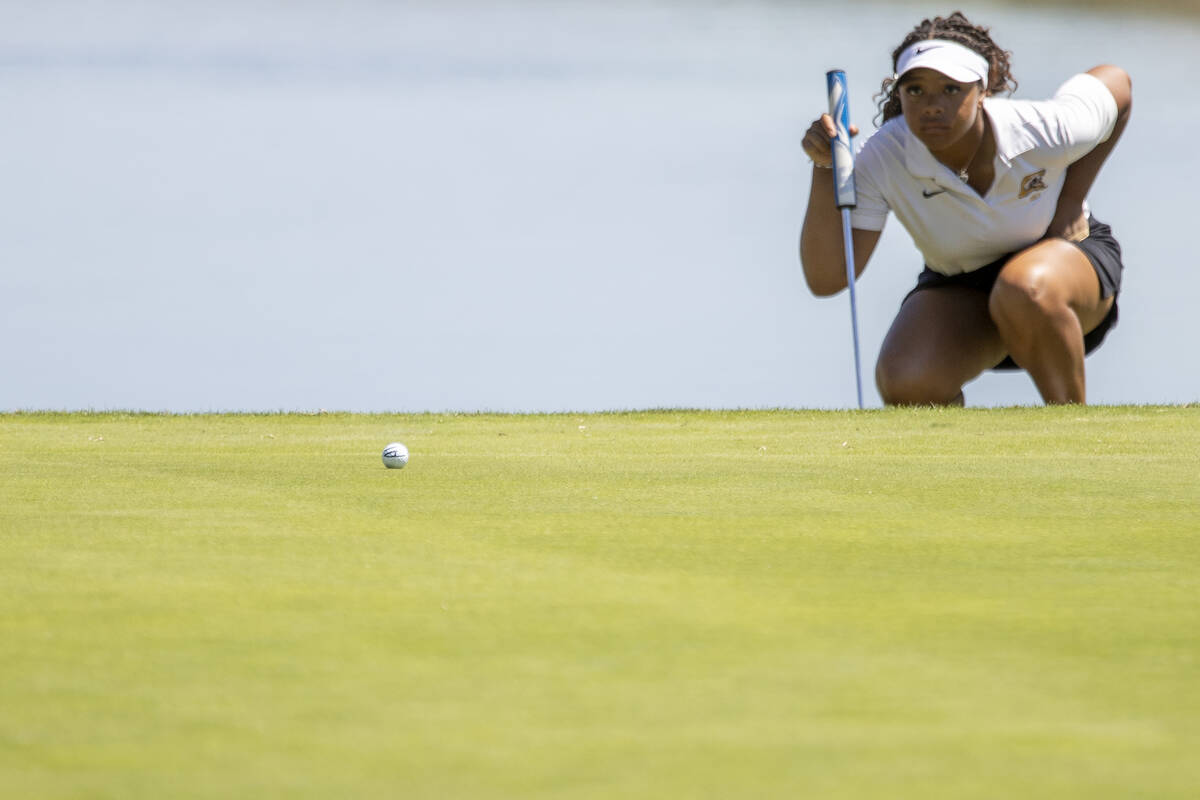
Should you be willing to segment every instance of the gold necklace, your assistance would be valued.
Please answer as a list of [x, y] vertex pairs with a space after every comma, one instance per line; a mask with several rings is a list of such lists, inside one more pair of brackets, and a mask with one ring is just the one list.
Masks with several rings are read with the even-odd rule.
[[[960, 180], [965, 183], [969, 183], [969, 175], [968, 171], [971, 165], [979, 153], [986, 135], [986, 127], [981, 135], [971, 156], [966, 163], [957, 173]], [[984, 124], [986, 125], [986, 119]]]

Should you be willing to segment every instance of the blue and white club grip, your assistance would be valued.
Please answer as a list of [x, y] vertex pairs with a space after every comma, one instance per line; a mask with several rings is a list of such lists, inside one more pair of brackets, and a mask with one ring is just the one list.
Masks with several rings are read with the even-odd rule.
[[837, 137], [831, 142], [835, 188], [836, 204], [838, 208], [850, 208], [856, 206], [856, 192], [854, 178], [854, 159], [849, 130], [850, 124], [848, 94], [846, 75], [843, 70], [832, 70], [827, 72], [827, 86], [829, 105], [829, 113], [836, 125]]

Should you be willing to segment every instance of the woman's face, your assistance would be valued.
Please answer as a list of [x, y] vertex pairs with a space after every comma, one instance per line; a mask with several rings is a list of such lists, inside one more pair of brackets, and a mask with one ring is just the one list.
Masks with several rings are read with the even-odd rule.
[[903, 115], [911, 131], [932, 151], [940, 151], [952, 146], [975, 126], [983, 95], [981, 83], [960, 83], [937, 71], [927, 68], [917, 68], [901, 77], [898, 88]]

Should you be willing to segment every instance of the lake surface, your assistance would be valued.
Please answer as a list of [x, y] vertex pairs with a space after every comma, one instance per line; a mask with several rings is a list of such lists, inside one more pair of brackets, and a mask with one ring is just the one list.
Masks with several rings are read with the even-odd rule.
[[[581, 411], [657, 407], [848, 407], [855, 404], [848, 299], [810, 297], [795, 254], [810, 174], [798, 140], [824, 104], [824, 70], [848, 70], [854, 122], [870, 132], [876, 92], [893, 47], [929, 7], [856, 4], [854, 14], [830, 15], [820, 6], [759, 2], [247, 2], [5, 3], [0, 3], [0, 323], [0, 409]], [[1193, 143], [1200, 111], [1191, 74], [1200, 43], [1197, 23], [964, 5], [1014, 56], [1021, 97], [1046, 97], [1068, 76], [1102, 62], [1121, 64], [1135, 77], [1135, 117], [1092, 194], [1093, 209], [1121, 238], [1127, 265], [1120, 326], [1088, 364], [1092, 403], [1180, 403], [1200, 400], [1194, 321], [1200, 274], [1188, 235], [1200, 155]], [[907, 235], [893, 219], [858, 289], [867, 404], [880, 405], [870, 376], [880, 342], [921, 264]], [[966, 387], [972, 406], [1039, 403], [1024, 374], [991, 374]]]

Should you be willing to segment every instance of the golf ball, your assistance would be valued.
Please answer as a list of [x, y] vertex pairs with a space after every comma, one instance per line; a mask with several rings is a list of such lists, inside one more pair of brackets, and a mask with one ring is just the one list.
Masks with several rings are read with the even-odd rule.
[[409, 461], [409, 453], [405, 445], [397, 441], [386, 446], [382, 454], [382, 458], [384, 465], [388, 468], [402, 469]]

